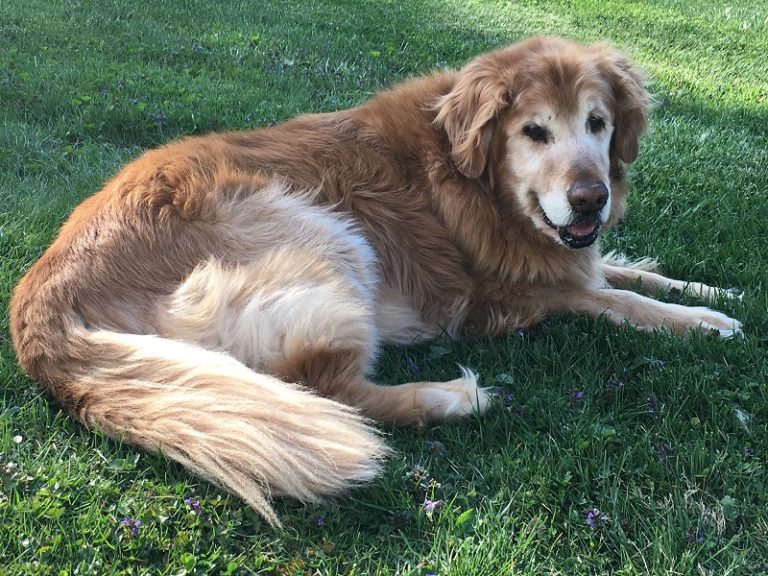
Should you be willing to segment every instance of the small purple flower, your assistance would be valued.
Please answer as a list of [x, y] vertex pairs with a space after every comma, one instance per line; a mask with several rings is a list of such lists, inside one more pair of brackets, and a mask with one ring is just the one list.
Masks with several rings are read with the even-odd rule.
[[514, 403], [514, 397], [512, 393], [513, 392], [505, 392], [502, 396], [502, 402], [505, 407], [509, 407], [513, 405]]
[[517, 328], [514, 333], [516, 337], [520, 337], [521, 338], [526, 336], [527, 335], [527, 331], [521, 328]]
[[583, 401], [585, 394], [583, 390], [580, 390], [573, 388], [568, 391], [568, 397], [571, 404], [575, 405]]
[[437, 500], [425, 499], [423, 506], [423, 510], [427, 516], [431, 519], [435, 512], [443, 506], [443, 500]]
[[648, 414], [654, 414], [658, 411], [658, 407], [656, 399], [652, 396], [648, 396], [645, 400], [646, 400], [646, 410]]
[[608, 517], [601, 512], [598, 508], [592, 508], [587, 511], [586, 518], [586, 522], [589, 527], [594, 530], [598, 528], [608, 520]]
[[315, 512], [307, 518], [308, 525], [312, 528], [317, 529], [322, 529], [326, 525], [327, 521], [325, 516], [320, 512]]
[[120, 525], [125, 527], [130, 530], [131, 536], [134, 537], [138, 536], [139, 528], [143, 524], [140, 520], [133, 518], [125, 517], [120, 521]]
[[201, 504], [199, 500], [189, 497], [184, 498], [184, 502], [192, 512], [196, 514], [200, 514], [202, 510]]
[[407, 355], [406, 362], [409, 371], [412, 373], [418, 372], [419, 368], [417, 364], [413, 358]]

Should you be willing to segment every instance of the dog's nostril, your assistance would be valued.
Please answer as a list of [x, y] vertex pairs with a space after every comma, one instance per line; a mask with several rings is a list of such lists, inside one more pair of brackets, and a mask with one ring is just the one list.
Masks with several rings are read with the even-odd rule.
[[599, 211], [606, 205], [609, 195], [608, 190], [604, 183], [599, 181], [594, 181], [590, 182], [584, 181], [577, 181], [567, 190], [567, 198], [573, 210], [578, 213]]

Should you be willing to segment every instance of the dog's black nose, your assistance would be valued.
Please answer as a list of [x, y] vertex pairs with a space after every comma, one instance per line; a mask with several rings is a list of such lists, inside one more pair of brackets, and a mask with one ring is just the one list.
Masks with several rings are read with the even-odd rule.
[[567, 197], [573, 211], [577, 213], [587, 213], [600, 211], [605, 205], [609, 196], [608, 190], [604, 183], [600, 181], [575, 181], [567, 191]]

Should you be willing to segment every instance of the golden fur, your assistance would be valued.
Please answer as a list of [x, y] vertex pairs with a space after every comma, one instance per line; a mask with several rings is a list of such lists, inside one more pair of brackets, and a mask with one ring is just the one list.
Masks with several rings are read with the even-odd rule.
[[379, 386], [367, 379], [381, 342], [407, 343], [446, 332], [499, 334], [534, 323], [550, 312], [577, 311], [646, 329], [717, 330], [725, 337], [739, 331], [739, 322], [712, 310], [658, 302], [625, 288], [688, 290], [712, 300], [717, 290], [664, 278], [645, 262], [631, 263], [618, 256], [600, 257], [596, 233], [622, 217], [626, 204], [625, 166], [635, 160], [648, 117], [649, 100], [641, 73], [622, 55], [603, 45], [583, 46], [562, 40], [537, 38], [478, 57], [462, 69], [411, 80], [352, 110], [303, 116], [271, 128], [186, 139], [149, 152], [127, 166], [98, 193], [76, 208], [53, 244], [16, 287], [11, 304], [11, 334], [20, 365], [53, 394], [74, 417], [115, 437], [164, 454], [237, 494], [273, 523], [278, 523], [268, 499], [273, 494], [313, 501], [374, 477], [387, 448], [366, 418], [403, 424], [423, 424], [484, 409], [490, 400], [469, 369], [452, 382]]

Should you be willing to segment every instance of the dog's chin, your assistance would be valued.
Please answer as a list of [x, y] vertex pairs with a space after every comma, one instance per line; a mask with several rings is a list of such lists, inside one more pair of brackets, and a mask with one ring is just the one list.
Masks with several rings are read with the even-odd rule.
[[601, 224], [598, 215], [580, 218], [566, 226], [557, 226], [551, 222], [547, 216], [542, 212], [543, 220], [549, 228], [557, 232], [558, 237], [565, 246], [574, 249], [586, 248], [594, 244], [598, 237]]

